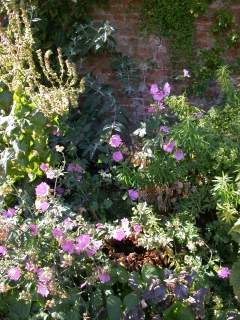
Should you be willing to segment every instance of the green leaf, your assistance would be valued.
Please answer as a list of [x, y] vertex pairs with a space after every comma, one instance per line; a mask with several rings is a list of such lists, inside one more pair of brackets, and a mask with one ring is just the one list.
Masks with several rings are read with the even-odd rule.
[[124, 297], [123, 302], [124, 306], [126, 307], [128, 311], [133, 309], [138, 303], [139, 302], [138, 299], [137, 295], [134, 293], [130, 293]]
[[12, 320], [24, 320], [28, 319], [30, 314], [31, 304], [27, 304], [22, 301], [20, 302], [14, 299], [12, 299], [10, 304], [9, 307], [9, 318]]
[[240, 299], [240, 261], [238, 261], [234, 263], [232, 267], [230, 279], [230, 282], [233, 287], [234, 293], [238, 299], [239, 301]]
[[141, 274], [144, 281], [148, 281], [153, 278], [163, 278], [163, 273], [162, 269], [161, 269], [149, 264], [147, 264], [143, 266]]
[[112, 295], [111, 295], [107, 297], [107, 305], [108, 319], [111, 320], [120, 320], [121, 318], [121, 299], [119, 297]]
[[191, 309], [187, 306], [182, 303], [178, 302], [175, 302], [172, 306], [165, 311], [163, 317], [164, 320], [194, 320], [195, 318]]

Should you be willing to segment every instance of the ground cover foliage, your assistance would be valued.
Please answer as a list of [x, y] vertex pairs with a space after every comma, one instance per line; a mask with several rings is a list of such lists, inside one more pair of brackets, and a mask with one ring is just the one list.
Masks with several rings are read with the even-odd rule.
[[[233, 83], [229, 68], [223, 65], [215, 75], [223, 96], [222, 104], [205, 111], [189, 103], [186, 95], [173, 96], [171, 83], [160, 81], [149, 85], [149, 106], [146, 111], [146, 120], [130, 131], [129, 114], [120, 107], [118, 90], [99, 82], [89, 74], [77, 74], [73, 62], [79, 54], [86, 60], [88, 54], [111, 50], [117, 75], [123, 84], [123, 94], [133, 95], [137, 75], [130, 68], [131, 62], [125, 57], [121, 57], [122, 63], [118, 65], [119, 54], [114, 53], [113, 29], [107, 24], [98, 27], [80, 23], [59, 49], [52, 33], [50, 40], [39, 36], [42, 26], [37, 27], [36, 20], [48, 15], [36, 1], [34, 19], [31, 13], [33, 2], [18, 3], [9, 1], [3, 3], [4, 18], [1, 29], [0, 60], [1, 89], [0, 96], [1, 113], [0, 118], [0, 166], [1, 170], [0, 201], [0, 317], [5, 320], [96, 319], [102, 320], [139, 319], [187, 320], [196, 319], [240, 319], [240, 261], [239, 257], [240, 227], [239, 213], [240, 199], [240, 93]], [[191, 73], [185, 68], [179, 76], [184, 80], [191, 80]], [[72, 1], [74, 7], [79, 1]], [[78, 40], [82, 47], [78, 48]]]

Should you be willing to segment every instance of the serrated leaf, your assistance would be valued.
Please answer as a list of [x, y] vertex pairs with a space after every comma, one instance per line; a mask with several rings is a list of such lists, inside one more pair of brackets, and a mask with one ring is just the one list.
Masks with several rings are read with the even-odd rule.
[[134, 293], [130, 293], [124, 297], [123, 302], [124, 306], [128, 309], [126, 310], [129, 311], [133, 309], [138, 303], [139, 302], [138, 299], [137, 295]]

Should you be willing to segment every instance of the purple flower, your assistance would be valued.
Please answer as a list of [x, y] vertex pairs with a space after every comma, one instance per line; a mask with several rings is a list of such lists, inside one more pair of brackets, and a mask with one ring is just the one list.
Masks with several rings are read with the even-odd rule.
[[171, 132], [170, 131], [170, 128], [166, 126], [160, 126], [160, 132], [167, 133]]
[[118, 229], [114, 230], [113, 235], [112, 234], [113, 239], [117, 240], [118, 241], [122, 241], [126, 236], [125, 232], [123, 228], [116, 228]]
[[48, 209], [50, 204], [46, 201], [37, 200], [36, 199], [35, 204], [36, 209], [42, 212], [46, 212]]
[[179, 161], [183, 160], [184, 158], [184, 154], [182, 150], [181, 149], [177, 149], [174, 153], [174, 155], [173, 155], [176, 160]]
[[134, 201], [138, 199], [139, 198], [139, 194], [138, 190], [130, 189], [128, 190], [128, 194], [131, 200]]
[[110, 275], [106, 273], [101, 273], [103, 274], [99, 274], [98, 277], [101, 283], [105, 283], [110, 281], [111, 280]]
[[38, 232], [38, 226], [35, 224], [31, 224], [29, 227], [30, 231], [33, 237], [34, 235], [34, 237], [37, 236]]
[[15, 216], [16, 214], [16, 209], [14, 208], [9, 208], [2, 213], [5, 218], [11, 218]]
[[218, 277], [222, 279], [226, 279], [229, 278], [230, 274], [231, 276], [231, 272], [229, 268], [227, 267], [223, 267], [219, 269], [217, 273]]
[[21, 269], [18, 267], [13, 267], [9, 269], [7, 274], [9, 279], [14, 281], [18, 281], [20, 279], [21, 275]]
[[141, 225], [137, 224], [134, 224], [133, 226], [133, 230], [135, 233], [139, 233], [143, 230], [142, 229]]
[[188, 70], [187, 69], [183, 69], [183, 77], [187, 77], [190, 78], [190, 74]]
[[64, 189], [63, 187], [57, 186], [56, 189], [56, 193], [59, 195], [63, 195], [65, 190]]
[[150, 93], [153, 95], [157, 93], [158, 93], [159, 89], [157, 84], [152, 84], [150, 88]]
[[56, 227], [52, 230], [52, 234], [54, 238], [58, 239], [63, 237], [64, 235], [63, 231], [59, 228], [57, 227]]
[[46, 172], [48, 170], [49, 166], [50, 165], [46, 163], [42, 163], [40, 166], [40, 169], [44, 172]]
[[168, 96], [169, 95], [171, 91], [171, 87], [169, 83], [167, 81], [164, 85], [163, 89], [164, 95], [164, 96]]
[[175, 141], [171, 141], [169, 142], [168, 142], [164, 144], [163, 145], [163, 150], [168, 153], [172, 153], [176, 143]]
[[46, 297], [49, 295], [49, 291], [47, 287], [47, 286], [40, 282], [40, 283], [37, 284], [37, 294], [38, 292], [41, 296]]
[[116, 134], [114, 135], [112, 135], [109, 141], [109, 143], [113, 148], [117, 148], [122, 145], [122, 140], [120, 136], [121, 135]]
[[70, 254], [72, 254], [74, 251], [75, 245], [74, 247], [74, 242], [71, 240], [68, 239], [64, 240], [61, 244], [61, 246], [62, 250]]
[[69, 163], [67, 167], [67, 171], [70, 172], [75, 173], [73, 172], [78, 173], [82, 173], [83, 171], [82, 167], [80, 165], [73, 163]]
[[94, 240], [93, 239], [92, 244], [88, 249], [87, 247], [87, 255], [90, 257], [94, 255], [100, 248], [102, 245], [102, 241], [100, 240]]
[[77, 244], [75, 246], [75, 250], [77, 254], [79, 254], [86, 249], [89, 245], [91, 240], [91, 236], [87, 234], [84, 234], [80, 236], [76, 239]]
[[48, 184], [44, 182], [40, 183], [35, 189], [36, 193], [37, 196], [44, 197], [48, 195], [49, 191], [50, 188]]
[[176, 298], [182, 300], [187, 298], [188, 296], [188, 287], [185, 285], [184, 285], [181, 284], [177, 285], [175, 289], [174, 290], [174, 291]]
[[5, 256], [7, 254], [7, 250], [5, 246], [1, 245], [0, 248], [0, 256]]
[[71, 230], [73, 229], [75, 225], [72, 219], [68, 217], [69, 218], [64, 219], [63, 223], [64, 225], [65, 230]]
[[117, 151], [113, 153], [112, 158], [114, 161], [119, 162], [123, 160], [123, 155], [121, 151]]

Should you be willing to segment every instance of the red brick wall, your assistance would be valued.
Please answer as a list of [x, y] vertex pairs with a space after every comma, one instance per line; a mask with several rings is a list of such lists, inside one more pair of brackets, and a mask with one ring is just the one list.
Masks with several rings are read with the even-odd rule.
[[[114, 35], [117, 45], [117, 50], [126, 55], [134, 59], [138, 64], [142, 72], [141, 76], [142, 80], [142, 88], [147, 87], [150, 83], [155, 82], [161, 83], [167, 80], [171, 79], [171, 67], [169, 59], [169, 51], [166, 39], [162, 39], [152, 35], [144, 36], [140, 30], [140, 14], [141, 0], [109, 0], [109, 7], [105, 10], [97, 8], [92, 13], [93, 19], [96, 23], [107, 19], [116, 30]], [[196, 31], [195, 46], [199, 48], [211, 48], [214, 42], [211, 32], [211, 27], [214, 20], [214, 12], [223, 6], [223, 1], [216, 1], [211, 4], [207, 13], [196, 21]], [[103, 55], [91, 59], [88, 63], [88, 69], [94, 73], [99, 78], [116, 86], [121, 86], [114, 77], [110, 63], [109, 55]], [[123, 105], [133, 109], [137, 113], [143, 113], [147, 103], [144, 99], [146, 92], [139, 91], [139, 96], [133, 99], [137, 99], [139, 106], [135, 106], [132, 99], [123, 99]], [[238, 22], [240, 22], [240, 4], [233, 4], [230, 8], [234, 14]], [[238, 53], [239, 49], [231, 49], [226, 55], [226, 59], [230, 62], [235, 58]], [[145, 71], [150, 61], [157, 65], [152, 71]]]

